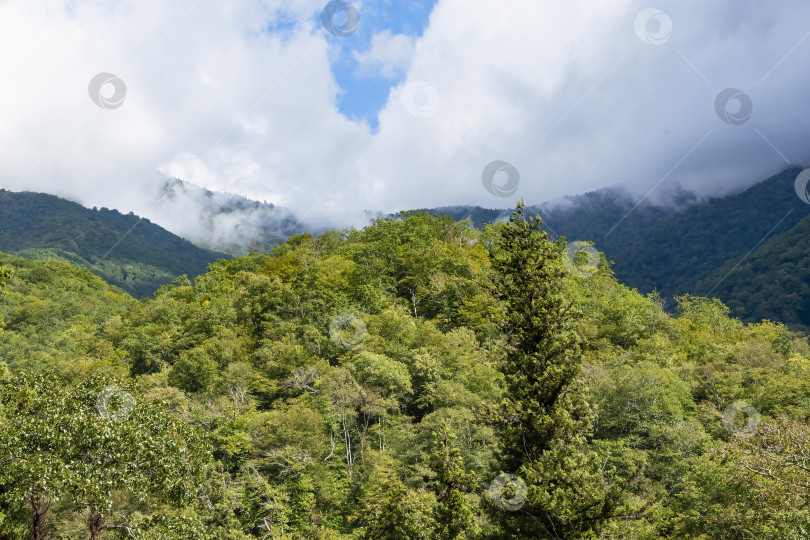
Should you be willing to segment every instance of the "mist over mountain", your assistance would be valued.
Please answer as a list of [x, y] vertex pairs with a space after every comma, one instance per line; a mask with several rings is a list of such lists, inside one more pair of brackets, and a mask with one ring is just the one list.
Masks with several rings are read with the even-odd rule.
[[641, 290], [656, 288], [667, 294], [681, 294], [687, 292], [707, 294], [712, 289], [697, 290], [695, 283], [705, 279], [728, 260], [736, 261], [760, 248], [762, 244], [774, 236], [792, 228], [807, 214], [810, 207], [797, 197], [794, 188], [794, 181], [801, 168], [790, 168], [738, 194], [710, 200], [690, 207], [656, 223], [633, 243], [611, 256], [616, 262], [617, 276]]
[[227, 253], [236, 256], [244, 255], [252, 251], [265, 252], [290, 237], [305, 232], [316, 234], [326, 231], [328, 227], [300, 219], [291, 211], [266, 202], [255, 201], [236, 194], [209, 190], [175, 178], [166, 178], [161, 185], [151, 212], [160, 216], [162, 225], [199, 246]]

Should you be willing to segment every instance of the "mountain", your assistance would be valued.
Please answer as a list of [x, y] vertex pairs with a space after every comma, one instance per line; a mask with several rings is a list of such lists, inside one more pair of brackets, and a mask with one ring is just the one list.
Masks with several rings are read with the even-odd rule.
[[[735, 315], [748, 322], [771, 318], [801, 329], [810, 328], [810, 288], [804, 271], [810, 263], [805, 254], [810, 252], [807, 237], [810, 227], [806, 220], [810, 207], [796, 196], [793, 183], [801, 168], [791, 167], [741, 192], [703, 201], [676, 190], [667, 206], [638, 200], [615, 187], [526, 208], [542, 216], [545, 226], [553, 236], [565, 236], [569, 241], [589, 240], [614, 263], [613, 268], [619, 281], [642, 292], [657, 290], [666, 298], [687, 293], [717, 297], [732, 307]], [[459, 206], [431, 209], [430, 212], [447, 214], [457, 219], [468, 217], [478, 226], [506, 218], [511, 211]]]
[[[569, 241], [586, 240], [595, 242], [597, 248], [607, 254], [619, 252], [635, 242], [641, 234], [651, 228], [661, 219], [672, 215], [696, 202], [694, 196], [680, 192], [670, 206], [659, 206], [645, 200], [638, 201], [620, 187], [608, 187], [599, 190], [527, 207], [527, 213], [538, 214], [542, 217], [545, 229], [554, 237], [565, 236]], [[469, 219], [475, 228], [484, 224], [509, 219], [512, 209], [489, 209], [465, 206], [452, 206], [421, 210], [451, 216], [456, 220]]]
[[696, 283], [705, 280], [730, 260], [732, 265], [750, 252], [754, 252], [772, 236], [788, 231], [807, 215], [810, 208], [796, 196], [793, 183], [800, 169], [790, 168], [738, 194], [710, 200], [704, 203], [697, 204], [663, 218], [641, 234], [632, 245], [607, 254], [616, 261], [615, 271], [621, 280], [642, 291], [648, 291], [655, 288], [668, 295], [690, 292], [708, 294], [712, 288], [699, 288]]
[[195, 276], [205, 271], [208, 264], [228, 255], [199, 247], [133, 213], [126, 215], [106, 208], [88, 209], [79, 204], [48, 194], [0, 190], [0, 251], [35, 259], [58, 259], [88, 269], [109, 283], [120, 287], [136, 297], [150, 296], [160, 286], [171, 282], [179, 275]]
[[254, 252], [267, 252], [290, 237], [307, 232], [314, 234], [325, 232], [328, 227], [303, 221], [290, 210], [265, 202], [256, 201], [233, 193], [213, 191], [176, 178], [165, 178], [157, 193], [153, 206], [162, 217], [162, 222], [168, 228], [199, 246], [236, 256], [242, 256]]
[[[718, 297], [746, 322], [772, 318], [801, 329], [810, 328], [810, 291], [800, 269], [806, 268], [803, 226], [793, 231], [810, 210], [796, 195], [792, 185], [800, 169], [792, 167], [740, 193], [702, 201], [683, 191], [671, 191], [666, 205], [639, 200], [620, 188], [612, 187], [526, 208], [531, 213], [539, 213], [552, 237], [565, 236], [569, 241], [589, 240], [613, 262], [613, 270], [622, 282], [645, 293], [656, 289], [666, 298], [687, 293]], [[165, 179], [156, 203], [165, 206], [161, 214], [178, 216], [178, 223], [164, 223], [183, 239], [146, 220], [107, 209], [92, 210], [54, 196], [31, 193], [14, 193], [0, 190], [0, 250], [38, 259], [57, 258], [86, 268], [138, 297], [147, 296], [180, 274], [196, 275], [217, 258], [269, 251], [290, 237], [307, 232], [319, 235], [326, 227], [301, 222], [290, 210], [229, 193], [215, 192], [175, 179]], [[448, 215], [457, 220], [469, 219], [476, 227], [508, 218], [512, 210], [454, 206], [423, 210]]]
[[695, 292], [699, 294], [711, 294], [723, 299], [726, 304], [745, 321], [765, 319], [786, 322], [794, 328], [807, 332], [810, 328], [810, 215], [805, 215], [794, 227], [768, 240], [749, 256], [728, 261], [695, 286]]

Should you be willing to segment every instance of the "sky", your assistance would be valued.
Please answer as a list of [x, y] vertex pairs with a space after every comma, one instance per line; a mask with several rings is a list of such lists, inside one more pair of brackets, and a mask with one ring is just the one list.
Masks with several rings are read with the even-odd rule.
[[509, 209], [521, 197], [531, 204], [621, 184], [637, 196], [657, 200], [677, 185], [707, 197], [737, 191], [791, 165], [807, 166], [810, 156], [810, 2], [742, 0], [682, 1], [560, 0], [371, 0], [329, 3], [319, 0], [0, 0], [0, 188], [49, 192], [93, 206], [132, 211], [177, 232], [196, 227], [194, 207], [156, 203], [162, 178], [170, 175], [212, 190], [227, 191], [290, 208], [305, 222], [361, 226], [363, 213], [463, 204]]

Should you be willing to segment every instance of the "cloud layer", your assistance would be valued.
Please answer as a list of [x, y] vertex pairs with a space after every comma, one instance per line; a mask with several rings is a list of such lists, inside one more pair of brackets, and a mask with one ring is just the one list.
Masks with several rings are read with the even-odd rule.
[[[800, 0], [763, 3], [750, 0], [720, 0], [707, 4], [664, 2], [654, 8], [638, 1], [524, 0], [496, 3], [473, 0], [438, 0], [422, 36], [404, 35], [385, 27], [366, 29], [370, 38], [332, 36], [321, 26], [322, 1], [242, 0], [211, 2], [0, 0], [0, 145], [0, 185], [6, 189], [48, 191], [97, 206], [136, 212], [172, 229], [185, 231], [197, 216], [191, 207], [180, 213], [159, 202], [160, 171], [211, 189], [228, 191], [291, 208], [307, 221], [337, 225], [361, 224], [364, 210], [384, 211], [456, 204], [508, 207], [520, 196], [533, 203], [621, 183], [653, 198], [677, 183], [708, 196], [736, 190], [792, 163], [804, 164], [810, 157], [810, 95], [807, 91], [810, 5]], [[333, 76], [336, 59], [348, 50], [357, 63], [356, 77], [395, 81], [376, 128], [341, 115], [337, 104], [344, 91]], [[511, 164], [520, 175], [520, 185], [505, 198], [482, 185], [482, 170], [497, 159]], [[118, 76], [127, 88], [122, 104], [107, 109], [93, 102], [116, 98], [109, 83], [91, 97], [90, 80], [104, 72]], [[386, 8], [386, 2], [356, 2], [361, 25], [375, 19], [362, 15]], [[717, 98], [728, 87], [742, 91], [718, 106]], [[497, 186], [508, 180], [500, 172], [492, 178]]]

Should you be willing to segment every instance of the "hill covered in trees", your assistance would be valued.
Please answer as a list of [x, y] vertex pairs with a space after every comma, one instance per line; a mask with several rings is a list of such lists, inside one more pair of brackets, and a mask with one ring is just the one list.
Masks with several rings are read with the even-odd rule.
[[773, 236], [789, 230], [810, 212], [810, 207], [797, 197], [794, 188], [794, 181], [800, 169], [790, 168], [740, 193], [694, 205], [657, 222], [640, 236], [633, 245], [609, 255], [616, 261], [616, 271], [619, 279], [641, 290], [659, 289], [663, 294], [707, 293], [696, 286], [698, 282], [708, 279], [712, 273], [727, 263], [735, 264], [751, 251], [755, 251]]
[[[552, 236], [564, 236], [569, 241], [590, 241], [614, 263], [613, 268], [619, 281], [646, 293], [657, 291], [668, 301], [675, 296], [686, 294], [716, 296], [732, 307], [734, 315], [748, 322], [770, 319], [778, 320], [800, 330], [810, 330], [810, 292], [803, 278], [806, 224], [800, 225], [810, 211], [810, 207], [796, 196], [793, 183], [801, 169], [792, 167], [742, 192], [699, 202], [686, 193], [676, 192], [667, 207], [639, 201], [620, 190], [607, 188], [554, 203], [530, 207], [531, 212], [540, 214]], [[430, 211], [450, 215], [457, 219], [469, 219], [477, 226], [502, 220], [509, 215], [504, 210], [463, 207], [447, 207]]]
[[790, 322], [794, 326], [806, 332], [810, 329], [810, 216], [805, 215], [793, 228], [770, 238], [748, 256], [729, 261], [696, 285], [696, 289], [725, 299], [726, 303], [745, 320], [765, 319]]
[[54, 258], [87, 268], [110, 283], [120, 287], [136, 297], [150, 296], [160, 286], [169, 283], [182, 274], [194, 276], [206, 270], [207, 265], [228, 255], [200, 248], [152, 223], [131, 213], [127, 215], [106, 208], [90, 209], [55, 196], [39, 193], [0, 190], [0, 251], [42, 260]]
[[659, 295], [644, 295], [619, 283], [603, 259], [587, 259], [546, 238], [535, 221], [519, 216], [480, 231], [446, 217], [414, 213], [376, 220], [368, 228], [295, 236], [269, 253], [216, 262], [192, 281], [182, 278], [160, 288], [153, 299], [135, 300], [82, 268], [0, 254], [6, 283], [0, 295], [0, 519], [0, 536], [10, 538], [541, 538], [805, 538], [810, 528], [806, 499], [810, 482], [803, 460], [810, 447], [810, 348], [805, 337], [776, 322], [743, 325], [719, 300], [680, 296], [675, 317], [665, 314]]

